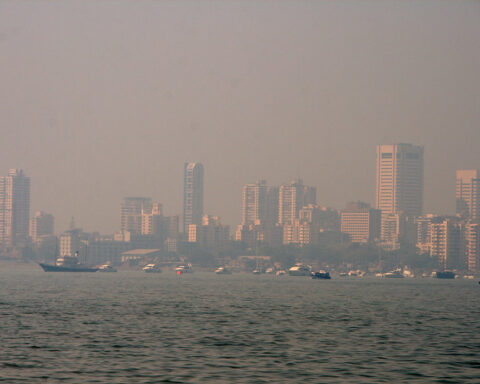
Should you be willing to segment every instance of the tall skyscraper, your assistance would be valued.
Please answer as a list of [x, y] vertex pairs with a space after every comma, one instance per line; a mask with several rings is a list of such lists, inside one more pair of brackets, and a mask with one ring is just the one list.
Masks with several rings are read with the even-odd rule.
[[15, 246], [26, 240], [29, 234], [30, 189], [30, 178], [24, 175], [23, 170], [11, 169], [8, 174], [8, 176], [0, 177], [0, 244], [7, 246]]
[[142, 212], [152, 212], [152, 199], [143, 197], [126, 197], [122, 203], [121, 208], [121, 231], [123, 232], [127, 231], [133, 234], [142, 234]]
[[456, 211], [457, 215], [474, 220], [480, 219], [480, 172], [477, 170], [457, 170], [456, 175]]
[[391, 145], [377, 145], [376, 195], [376, 208], [382, 211], [382, 222], [381, 235], [382, 241], [396, 244], [391, 247], [398, 248], [398, 239], [393, 239], [391, 234], [400, 234], [402, 231], [397, 228], [391, 228], [391, 224], [396, 222], [398, 223], [404, 219], [401, 218], [413, 218], [422, 214], [423, 204], [423, 197], [424, 151], [423, 147], [410, 144], [395, 144]]
[[278, 222], [281, 224], [292, 224], [297, 217], [300, 209], [310, 204], [316, 204], [316, 188], [304, 185], [301, 179], [288, 184], [281, 185], [279, 189], [279, 203]]
[[242, 193], [242, 225], [247, 225], [252, 224], [256, 225], [261, 224], [265, 224], [265, 220], [267, 212], [267, 186], [265, 180], [262, 180], [254, 184], [247, 184], [243, 186]]
[[184, 164], [184, 194], [183, 217], [183, 231], [186, 235], [188, 232], [188, 226], [191, 224], [199, 225], [202, 223], [203, 211], [203, 189], [204, 169], [201, 163], [190, 162]]

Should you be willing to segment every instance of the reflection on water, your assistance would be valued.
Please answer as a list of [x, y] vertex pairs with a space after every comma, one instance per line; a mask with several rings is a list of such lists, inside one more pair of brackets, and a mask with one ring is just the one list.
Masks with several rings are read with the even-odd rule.
[[150, 275], [139, 272], [121, 272], [114, 274], [93, 274], [45, 273], [36, 269], [29, 271], [0, 272], [0, 381], [51, 382], [135, 382], [148, 383], [163, 382], [274, 382], [370, 383], [415, 382], [476, 382], [480, 376], [480, 287], [476, 281], [417, 279], [388, 280], [376, 279], [338, 279], [322, 281], [286, 276], [216, 275], [210, 272], [178, 276], [168, 273]]

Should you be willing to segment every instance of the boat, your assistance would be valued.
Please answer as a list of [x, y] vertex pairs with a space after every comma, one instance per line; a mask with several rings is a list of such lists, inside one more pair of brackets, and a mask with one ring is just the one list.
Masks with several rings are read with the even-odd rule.
[[311, 275], [311, 269], [309, 266], [299, 263], [297, 263], [297, 264], [289, 269], [289, 271], [288, 271], [290, 276], [307, 276]]
[[312, 279], [327, 279], [325, 280], [331, 279], [329, 272], [323, 271], [320, 271], [316, 272], [312, 272]]
[[117, 269], [112, 266], [113, 265], [107, 264], [105, 264], [98, 267], [98, 269], [99, 272], [117, 272]]
[[251, 272], [255, 275], [258, 275], [263, 274], [266, 272], [262, 269], [255, 269]]
[[162, 272], [160, 268], [160, 267], [155, 264], [146, 264], [142, 269], [144, 272], [149, 273], [160, 273]]
[[220, 267], [215, 270], [216, 275], [217, 274], [223, 275], [230, 274], [231, 274], [231, 271], [225, 267], [223, 266]]
[[191, 264], [187, 264], [189, 265], [179, 265], [179, 266], [175, 268], [176, 274], [179, 275], [189, 273], [193, 273], [194, 271]]
[[454, 279], [456, 275], [454, 272], [450, 271], [436, 271], [434, 277], [440, 279]]
[[401, 269], [399, 268], [392, 271], [385, 273], [384, 276], [386, 278], [404, 278], [404, 274], [403, 274]]
[[38, 263], [45, 272], [95, 272], [100, 268], [91, 266], [84, 264], [80, 264], [78, 260], [78, 252], [75, 252], [75, 256], [63, 256], [58, 258], [55, 265], [52, 265], [44, 263]]
[[287, 272], [284, 270], [279, 270], [277, 271], [276, 272], [276, 276], [279, 276], [286, 275]]

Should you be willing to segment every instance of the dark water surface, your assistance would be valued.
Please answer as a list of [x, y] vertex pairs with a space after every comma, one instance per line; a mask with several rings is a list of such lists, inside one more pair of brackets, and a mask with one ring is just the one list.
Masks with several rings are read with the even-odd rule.
[[67, 273], [45, 273], [39, 269], [14, 271], [0, 270], [0, 382], [145, 383], [170, 382], [193, 383], [215, 382], [262, 383], [400, 383], [480, 383], [480, 287], [476, 281], [419, 279], [334, 279], [330, 281], [318, 281], [303, 277], [238, 275], [222, 276], [206, 273], [177, 276], [172, 273], [152, 274], [132, 272], [83, 274]]

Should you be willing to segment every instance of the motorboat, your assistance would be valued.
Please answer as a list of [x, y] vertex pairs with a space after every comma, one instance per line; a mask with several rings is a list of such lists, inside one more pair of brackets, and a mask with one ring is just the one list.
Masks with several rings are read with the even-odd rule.
[[385, 273], [384, 276], [386, 278], [404, 278], [404, 273], [403, 275], [401, 268], [400, 270], [399, 268], [392, 271]]
[[117, 269], [115, 268], [110, 264], [106, 264], [99, 266], [98, 269], [99, 272], [117, 272]]
[[276, 276], [280, 276], [285, 275], [288, 273], [284, 270], [279, 270], [277, 271], [276, 272]]
[[311, 275], [311, 267], [308, 266], [301, 263], [297, 263], [297, 264], [290, 268], [289, 271], [288, 270], [290, 276], [307, 276]]
[[191, 264], [187, 264], [189, 265], [180, 265], [175, 268], [175, 271], [177, 275], [180, 275], [188, 273], [193, 273], [194, 271]]
[[323, 279], [327, 280], [331, 279], [330, 273], [325, 271], [321, 271], [323, 270], [316, 272], [312, 272], [312, 279]]
[[142, 268], [144, 272], [149, 273], [161, 273], [162, 271], [160, 267], [155, 264], [147, 264]]
[[225, 267], [223, 266], [220, 267], [215, 270], [215, 272], [216, 274], [223, 275], [231, 274], [231, 271]]

